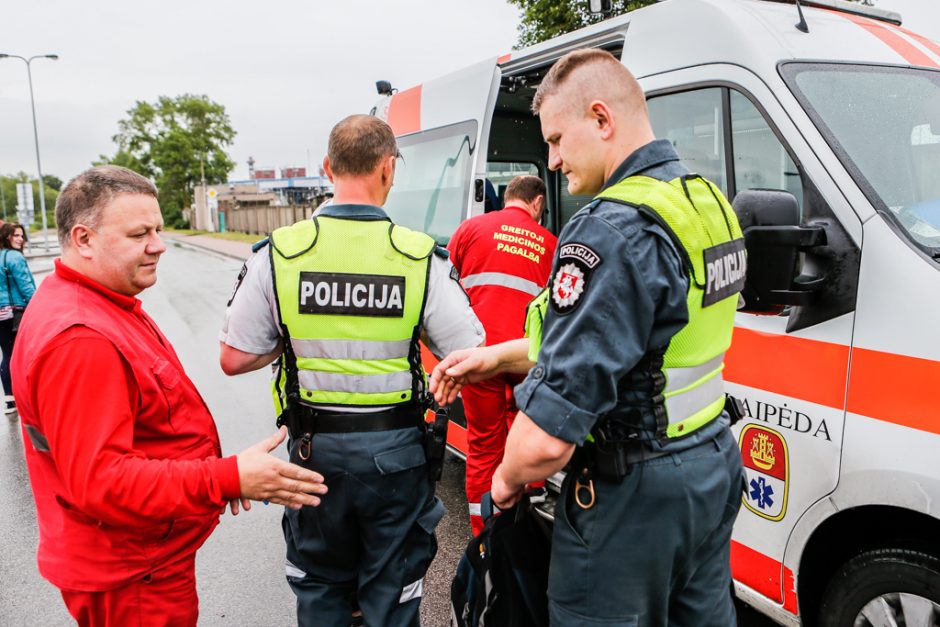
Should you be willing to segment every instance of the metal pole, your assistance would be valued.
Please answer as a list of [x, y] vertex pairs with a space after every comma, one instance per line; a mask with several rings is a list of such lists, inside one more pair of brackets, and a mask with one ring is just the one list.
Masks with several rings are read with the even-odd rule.
[[47, 253], [49, 249], [44, 187], [44, 182], [42, 174], [38, 135], [38, 129], [35, 108], [34, 94], [31, 75], [31, 61], [38, 58], [47, 58], [53, 60], [57, 60], [59, 56], [55, 54], [37, 55], [27, 58], [19, 55], [15, 55], [0, 53], [0, 59], [5, 58], [15, 58], [23, 60], [27, 68], [28, 79], [30, 94], [31, 109], [34, 133], [34, 140], [36, 155], [42, 219], [44, 249]]
[[7, 219], [7, 214], [5, 202], [5, 195], [3, 189], [3, 178], [4, 177], [0, 176], [0, 205], [2, 205], [2, 217], [5, 222]]
[[40, 157], [37, 122], [36, 117], [32, 82], [31, 75], [31, 61], [38, 57], [31, 57], [26, 61], [30, 93], [32, 116], [34, 131], [34, 137], [37, 165], [40, 197], [41, 215], [41, 220], [43, 232], [43, 243], [44, 251], [48, 253], [49, 247], [46, 210], [44, 188]]

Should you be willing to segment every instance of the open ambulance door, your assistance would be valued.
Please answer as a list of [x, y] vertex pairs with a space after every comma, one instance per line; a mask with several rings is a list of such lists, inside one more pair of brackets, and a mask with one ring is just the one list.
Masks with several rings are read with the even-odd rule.
[[[432, 235], [441, 245], [446, 245], [457, 226], [468, 217], [483, 213], [487, 147], [493, 110], [500, 83], [500, 69], [494, 57], [464, 69], [393, 94], [385, 106], [377, 107], [377, 115], [386, 119], [397, 137], [401, 156], [396, 167], [395, 183], [385, 207], [394, 223]], [[447, 442], [460, 453], [466, 453], [466, 424], [460, 402], [451, 407], [451, 421]], [[425, 369], [430, 373], [437, 361], [422, 343], [422, 359]]]

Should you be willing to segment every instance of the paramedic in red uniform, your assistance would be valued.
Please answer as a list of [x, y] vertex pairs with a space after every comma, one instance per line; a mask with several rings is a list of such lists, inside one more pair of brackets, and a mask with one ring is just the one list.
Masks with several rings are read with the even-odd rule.
[[62, 190], [55, 207], [62, 256], [36, 293], [22, 321], [12, 359], [13, 383], [23, 427], [25, 454], [37, 510], [39, 533], [38, 562], [40, 574], [59, 588], [69, 612], [81, 626], [196, 625], [198, 613], [194, 566], [195, 554], [217, 524], [227, 502], [234, 513], [260, 498], [293, 507], [316, 505], [325, 488], [320, 475], [267, 454], [285, 438], [284, 430], [234, 456], [223, 458], [214, 421], [170, 344], [134, 296], [155, 283], [157, 262], [165, 249], [159, 235], [163, 223], [154, 186], [144, 177], [118, 166], [103, 166], [81, 173]]
[[[475, 217], [461, 224], [448, 245], [452, 261], [470, 298], [472, 307], [484, 327], [488, 345], [523, 337], [526, 306], [548, 283], [557, 238], [539, 224], [545, 205], [545, 185], [539, 177], [527, 175], [514, 178], [505, 189], [504, 209]], [[483, 530], [480, 515], [480, 498], [490, 487], [494, 471], [501, 462], [509, 425], [517, 412], [511, 388], [523, 378], [508, 374], [465, 387], [461, 392], [467, 423], [468, 447], [466, 469], [466, 488], [473, 534]]]

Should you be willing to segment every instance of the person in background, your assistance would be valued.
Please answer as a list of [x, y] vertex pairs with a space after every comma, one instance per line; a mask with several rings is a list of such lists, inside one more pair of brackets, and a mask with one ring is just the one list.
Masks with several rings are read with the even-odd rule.
[[[496, 344], [522, 337], [527, 304], [547, 285], [557, 238], [539, 223], [545, 209], [546, 187], [538, 176], [524, 175], [513, 178], [506, 188], [504, 208], [471, 218], [458, 227], [448, 246], [452, 261], [470, 298], [472, 308], [484, 326], [488, 344]], [[472, 530], [475, 536], [484, 528], [480, 512], [480, 499], [490, 488], [494, 472], [502, 459], [509, 427], [517, 411], [511, 389], [525, 378], [520, 375], [505, 374], [465, 387], [461, 392], [467, 423], [468, 449], [466, 467], [466, 489]]]
[[10, 362], [19, 321], [26, 306], [36, 290], [35, 282], [23, 253], [27, 237], [24, 227], [20, 224], [7, 222], [0, 226], [0, 266], [3, 276], [0, 280], [0, 349], [2, 356], [0, 363], [0, 376], [5, 396], [5, 413], [10, 414], [16, 413], [16, 408], [10, 374]]

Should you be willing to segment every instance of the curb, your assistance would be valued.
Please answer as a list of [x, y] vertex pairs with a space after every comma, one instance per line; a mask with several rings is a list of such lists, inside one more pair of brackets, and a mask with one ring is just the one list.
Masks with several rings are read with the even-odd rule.
[[238, 255], [208, 246], [195, 242], [185, 240], [183, 236], [169, 236], [164, 233], [164, 239], [176, 245], [189, 248], [201, 252], [207, 252], [243, 262], [251, 255], [250, 248], [247, 256]]

